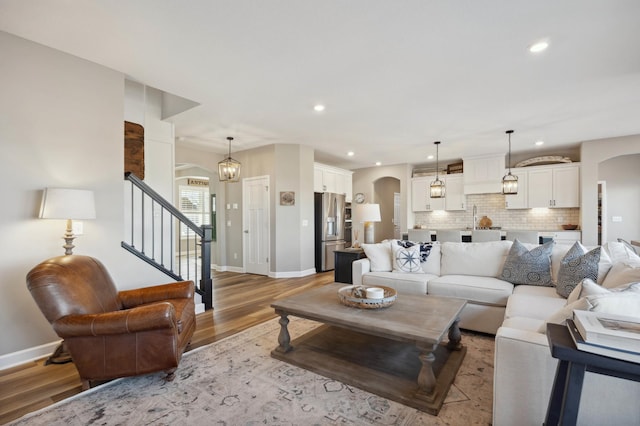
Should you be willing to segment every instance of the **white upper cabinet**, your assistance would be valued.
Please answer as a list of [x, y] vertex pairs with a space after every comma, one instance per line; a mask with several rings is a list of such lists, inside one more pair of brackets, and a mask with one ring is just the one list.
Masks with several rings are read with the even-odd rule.
[[580, 206], [580, 167], [579, 163], [573, 163], [569, 165], [539, 167], [539, 168], [528, 170], [528, 208], [544, 207], [551, 208], [571, 208]]
[[412, 211], [417, 212], [423, 211], [446, 210], [466, 210], [466, 196], [463, 190], [463, 178], [462, 174], [457, 174], [453, 175], [439, 175], [439, 178], [445, 182], [445, 198], [430, 198], [430, 184], [435, 179], [435, 175], [417, 177], [412, 179]]
[[572, 165], [570, 166], [558, 166], [553, 168], [553, 206], [558, 208], [563, 207], [567, 208], [574, 207], [580, 207], [580, 169], [579, 165]]
[[[518, 177], [518, 193], [513, 195], [505, 195], [505, 209], [524, 209], [528, 208], [528, 172], [524, 169], [518, 168], [520, 169], [511, 169], [511, 174]], [[509, 171], [505, 170], [505, 175]]]
[[466, 196], [464, 192], [464, 178], [463, 174], [454, 174], [450, 175], [446, 175], [445, 209], [449, 211], [462, 211], [467, 209]]
[[494, 154], [463, 158], [464, 168], [464, 194], [499, 193], [502, 191], [501, 183], [505, 166], [505, 154]]
[[314, 192], [329, 192], [341, 194], [344, 194], [347, 202], [351, 202], [352, 198], [352, 172], [348, 170], [336, 168], [319, 163], [314, 163]]

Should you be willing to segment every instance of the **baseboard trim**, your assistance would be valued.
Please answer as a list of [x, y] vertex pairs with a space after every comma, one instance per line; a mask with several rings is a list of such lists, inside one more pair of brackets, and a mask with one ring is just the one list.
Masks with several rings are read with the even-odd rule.
[[268, 277], [275, 278], [297, 278], [312, 275], [316, 273], [315, 267], [311, 269], [300, 271], [276, 272], [271, 272]]
[[239, 267], [227, 266], [216, 265], [214, 269], [221, 272], [226, 272], [245, 273], [245, 271], [243, 267]]
[[53, 342], [7, 354], [0, 356], [0, 370], [1, 370], [13, 367], [40, 359], [52, 354], [62, 341], [61, 339]]

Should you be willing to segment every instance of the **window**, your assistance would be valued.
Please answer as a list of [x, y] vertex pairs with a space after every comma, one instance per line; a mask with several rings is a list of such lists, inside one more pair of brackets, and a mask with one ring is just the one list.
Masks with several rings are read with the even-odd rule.
[[[189, 186], [181, 186], [179, 188], [179, 194], [180, 202], [179, 209], [185, 216], [198, 226], [209, 225], [211, 218], [210, 199], [208, 187], [204, 188]], [[195, 233], [186, 226], [182, 226], [180, 232], [181, 237], [194, 237]]]

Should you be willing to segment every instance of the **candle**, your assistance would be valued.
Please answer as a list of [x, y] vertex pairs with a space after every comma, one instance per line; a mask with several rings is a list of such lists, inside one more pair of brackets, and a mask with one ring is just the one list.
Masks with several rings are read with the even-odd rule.
[[384, 297], [384, 289], [375, 287], [371, 287], [366, 289], [366, 295], [368, 299], [383, 299]]

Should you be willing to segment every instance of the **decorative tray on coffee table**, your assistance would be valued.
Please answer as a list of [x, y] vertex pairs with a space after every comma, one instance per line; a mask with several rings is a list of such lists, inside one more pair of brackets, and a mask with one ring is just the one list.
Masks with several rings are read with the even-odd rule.
[[354, 290], [358, 287], [365, 288], [362, 286], [346, 286], [341, 288], [338, 292], [339, 299], [341, 303], [347, 306], [363, 309], [375, 309], [384, 308], [392, 305], [395, 301], [397, 297], [397, 291], [392, 288], [384, 286], [376, 286], [376, 288], [380, 288], [384, 290], [384, 298], [375, 298], [359, 297], [354, 294]]

